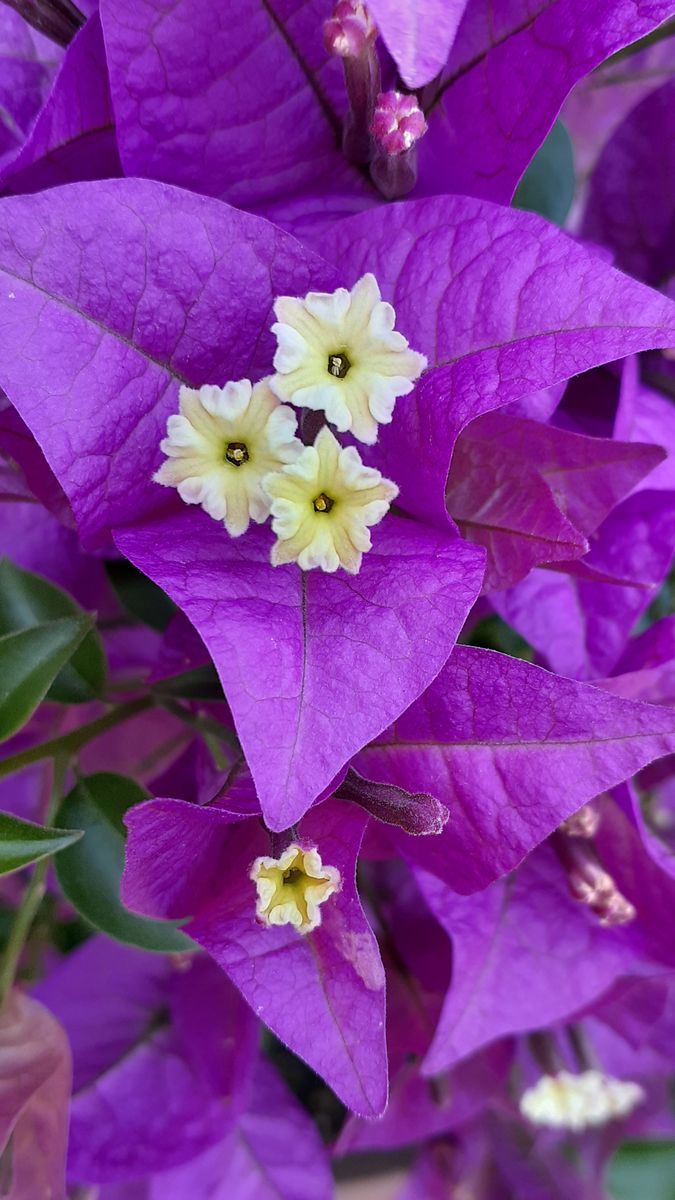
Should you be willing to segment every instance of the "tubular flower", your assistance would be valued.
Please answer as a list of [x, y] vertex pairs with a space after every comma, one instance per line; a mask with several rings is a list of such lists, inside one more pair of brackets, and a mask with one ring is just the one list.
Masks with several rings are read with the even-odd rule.
[[277, 321], [272, 327], [278, 343], [270, 385], [280, 399], [301, 407], [325, 411], [328, 420], [341, 432], [349, 431], [360, 441], [371, 444], [377, 440], [378, 423], [390, 423], [396, 398], [408, 394], [426, 365], [425, 357], [409, 348], [407, 340], [394, 329], [395, 311], [391, 305], [382, 301], [377, 281], [372, 274], [365, 274], [350, 291], [341, 287], [333, 293], [310, 292], [303, 298], [281, 296], [273, 306]]
[[638, 1084], [609, 1077], [597, 1070], [588, 1070], [576, 1075], [563, 1070], [554, 1075], [545, 1075], [520, 1098], [520, 1112], [536, 1125], [567, 1129], [578, 1132], [628, 1115], [644, 1100], [644, 1092]]
[[351, 574], [358, 574], [363, 554], [371, 548], [371, 540], [368, 527], [377, 524], [384, 516], [398, 492], [397, 486], [375, 469], [364, 466], [355, 447], [342, 448], [328, 427], [320, 430], [313, 446], [306, 447], [295, 462], [266, 477], [264, 487], [271, 498], [272, 528], [278, 539], [272, 550], [272, 565], [296, 562], [305, 571], [319, 566], [323, 571], [334, 572], [340, 565]]
[[258, 857], [251, 866], [250, 877], [257, 889], [256, 913], [260, 921], [268, 925], [292, 925], [302, 934], [310, 932], [321, 924], [320, 906], [341, 887], [341, 876], [337, 868], [323, 865], [317, 848], [306, 850], [293, 841], [278, 859], [270, 857]]
[[168, 418], [166, 438], [161, 442], [161, 450], [168, 457], [153, 478], [160, 484], [176, 487], [182, 499], [189, 504], [199, 504], [212, 518], [223, 521], [228, 533], [235, 538], [247, 530], [250, 520], [261, 523], [270, 515], [270, 500], [260, 484], [264, 476], [297, 458], [302, 451], [302, 443], [295, 437], [296, 419], [292, 409], [281, 404], [264, 379], [253, 387], [248, 380], [227, 383], [224, 388], [208, 385], [196, 390], [181, 386], [179, 401], [180, 413]]

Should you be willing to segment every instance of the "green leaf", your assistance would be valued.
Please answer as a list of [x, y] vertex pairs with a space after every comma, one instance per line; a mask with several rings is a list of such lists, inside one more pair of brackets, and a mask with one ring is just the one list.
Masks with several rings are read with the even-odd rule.
[[157, 631], [164, 633], [177, 608], [163, 590], [124, 559], [106, 562], [106, 571], [111, 584], [121, 604], [130, 614]]
[[178, 674], [153, 684], [153, 691], [160, 695], [167, 695], [199, 700], [224, 701], [223, 690], [214, 667], [207, 665]]
[[608, 1165], [606, 1178], [609, 1194], [616, 1200], [675, 1200], [675, 1140], [626, 1142], [614, 1153]]
[[6, 875], [61, 851], [82, 837], [82, 830], [66, 830], [44, 827], [20, 819], [10, 814], [0, 812], [0, 875]]
[[[64, 590], [40, 576], [21, 569], [6, 558], [0, 561], [0, 636], [66, 617], [81, 617], [85, 615], [82, 609]], [[93, 620], [92, 627], [72, 658], [60, 671], [50, 691], [49, 699], [62, 703], [83, 703], [101, 695], [105, 689], [107, 676], [105, 655], [99, 634], [93, 627]]]
[[174, 952], [192, 949], [194, 945], [173, 923], [146, 919], [131, 913], [120, 902], [120, 884], [124, 862], [125, 827], [122, 819], [129, 808], [147, 799], [148, 794], [142, 787], [127, 777], [110, 773], [97, 773], [81, 779], [63, 800], [56, 819], [58, 828], [75, 827], [84, 830], [84, 838], [61, 853], [56, 861], [57, 876], [64, 893], [80, 914], [95, 927], [119, 941], [153, 951]]
[[92, 626], [93, 619], [84, 615], [80, 617], [69, 617], [0, 636], [0, 741], [7, 739], [25, 724], [45, 696], [56, 677], [80, 645]]
[[572, 143], [566, 128], [562, 122], [558, 120], [528, 167], [519, 184], [513, 202], [515, 207], [540, 214], [555, 224], [562, 225], [570, 211], [575, 191], [575, 174]]

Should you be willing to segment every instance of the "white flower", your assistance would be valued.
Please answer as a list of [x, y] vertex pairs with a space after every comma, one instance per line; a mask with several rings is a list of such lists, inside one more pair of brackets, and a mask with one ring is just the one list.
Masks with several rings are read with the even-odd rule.
[[214, 519], [223, 521], [229, 534], [235, 538], [245, 532], [251, 520], [261, 523], [270, 515], [270, 500], [260, 484], [264, 476], [298, 457], [304, 447], [295, 436], [296, 418], [292, 409], [281, 404], [264, 379], [253, 387], [248, 380], [227, 383], [224, 388], [208, 385], [196, 390], [181, 386], [179, 399], [180, 413], [168, 418], [166, 438], [161, 442], [161, 450], [168, 457], [153, 478], [162, 485], [176, 487], [182, 499], [189, 504], [199, 504]]
[[545, 1075], [520, 1098], [520, 1112], [536, 1125], [568, 1129], [578, 1133], [590, 1127], [603, 1125], [612, 1120], [627, 1116], [644, 1100], [644, 1091], [637, 1083], [615, 1079], [595, 1070], [589, 1070], [577, 1075], [563, 1070], [554, 1075]]
[[269, 382], [280, 399], [301, 407], [323, 411], [339, 432], [349, 431], [360, 441], [371, 444], [377, 440], [378, 423], [390, 423], [396, 398], [408, 394], [426, 365], [425, 357], [409, 348], [406, 339], [394, 329], [395, 313], [391, 305], [382, 301], [377, 282], [372, 274], [365, 274], [350, 291], [340, 288], [332, 294], [310, 292], [304, 298], [280, 297], [273, 308], [278, 321], [271, 327], [279, 343], [274, 359], [275, 374]]
[[342, 448], [328, 427], [324, 426], [320, 431], [313, 446], [305, 447], [298, 459], [263, 481], [264, 487], [271, 498], [272, 528], [278, 539], [272, 550], [272, 565], [296, 562], [304, 571], [318, 567], [327, 572], [335, 572], [340, 565], [351, 574], [358, 574], [363, 554], [371, 548], [369, 527], [382, 520], [399, 489], [378, 471], [364, 466], [355, 447]]
[[338, 868], [323, 865], [317, 848], [305, 849], [293, 841], [278, 859], [266, 856], [257, 858], [251, 867], [250, 876], [257, 889], [256, 915], [266, 925], [292, 925], [303, 935], [321, 925], [320, 906], [341, 887], [341, 877]]

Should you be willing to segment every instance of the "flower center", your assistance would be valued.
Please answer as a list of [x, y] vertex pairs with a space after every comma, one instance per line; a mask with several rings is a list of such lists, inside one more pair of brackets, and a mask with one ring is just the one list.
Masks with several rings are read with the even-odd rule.
[[293, 867], [283, 872], [283, 878], [284, 884], [292, 888], [306, 878], [305, 873], [303, 870], [297, 867]]
[[249, 460], [249, 454], [248, 449], [245, 443], [232, 441], [227, 444], [225, 452], [225, 458], [233, 466], [238, 467]]
[[322, 492], [313, 501], [313, 507], [315, 512], [320, 513], [329, 513], [335, 504], [334, 500]]
[[341, 887], [340, 871], [331, 866], [324, 866], [317, 848], [304, 849], [296, 843], [291, 843], [279, 858], [263, 856], [256, 859], [251, 868], [249, 877], [255, 883], [257, 892], [256, 913], [258, 920], [268, 926], [292, 925], [302, 934], [309, 933], [321, 924], [320, 906]]
[[346, 353], [342, 351], [338, 353], [329, 354], [327, 369], [329, 374], [335, 378], [344, 379], [348, 373], [352, 365]]

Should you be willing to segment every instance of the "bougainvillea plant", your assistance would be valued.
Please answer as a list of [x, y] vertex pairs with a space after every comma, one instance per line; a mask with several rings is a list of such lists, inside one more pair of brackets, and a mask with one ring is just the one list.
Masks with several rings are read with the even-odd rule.
[[381, 1194], [400, 1200], [596, 1200], [668, 1195], [675, 1142], [672, 1069], [675, 1036], [675, 632], [675, 5], [661, 0], [494, 4], [485, 0], [7, 0], [0, 9], [0, 1194], [11, 1200], [325, 1200]]

